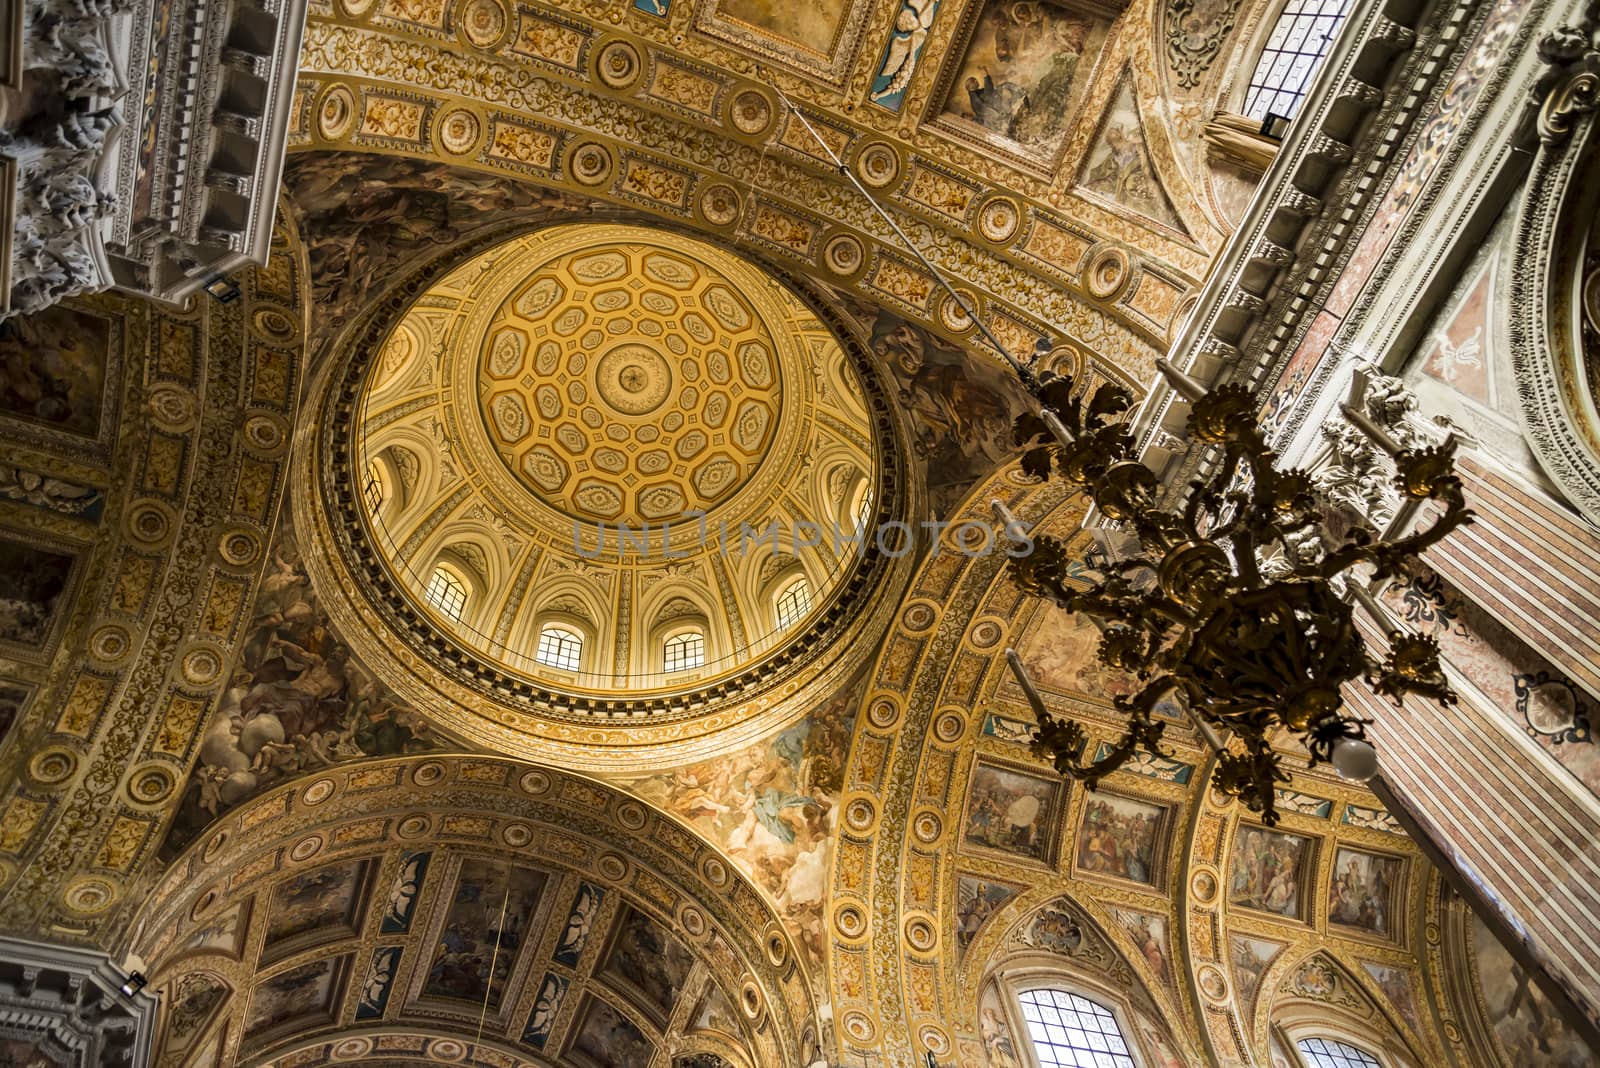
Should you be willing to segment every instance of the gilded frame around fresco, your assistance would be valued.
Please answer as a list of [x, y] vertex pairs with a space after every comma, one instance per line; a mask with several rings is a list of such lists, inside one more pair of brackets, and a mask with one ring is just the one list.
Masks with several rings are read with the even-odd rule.
[[[951, 39], [921, 121], [921, 126], [974, 151], [998, 156], [1039, 177], [1049, 179], [1058, 171], [1073, 141], [1070, 130], [1084, 121], [1081, 112], [1069, 118], [1070, 126], [1062, 132], [1059, 144], [1046, 156], [1018, 150], [1008, 139], [987, 131], [977, 123], [952, 114], [947, 106], [978, 30], [983, 14], [999, 0], [975, 0], [963, 9], [960, 21]], [[1105, 21], [1105, 36], [1087, 73], [1080, 79], [1077, 103], [1082, 104], [1085, 87], [1091, 86], [1102, 76], [1110, 43], [1117, 29], [1116, 21], [1122, 10], [1120, 5], [1089, 0], [1068, 0], [1048, 5], [1066, 13]]]

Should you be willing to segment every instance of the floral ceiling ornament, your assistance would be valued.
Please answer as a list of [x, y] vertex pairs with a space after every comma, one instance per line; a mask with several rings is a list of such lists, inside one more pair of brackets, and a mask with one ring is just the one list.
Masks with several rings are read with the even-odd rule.
[[[1114, 702], [1130, 719], [1123, 738], [1090, 762], [1080, 760], [1088, 738], [1081, 724], [1049, 714], [1013, 649], [1006, 654], [1039, 720], [1032, 745], [1062, 773], [1094, 785], [1142, 749], [1163, 756], [1157, 702], [1176, 695], [1220, 750], [1213, 783], [1222, 793], [1240, 797], [1270, 825], [1277, 822], [1276, 784], [1290, 781], [1269, 741], [1279, 726], [1299, 734], [1315, 764], [1328, 761], [1349, 778], [1370, 778], [1377, 766], [1361, 720], [1342, 712], [1341, 685], [1359, 678], [1398, 703], [1407, 692], [1454, 703], [1432, 637], [1393, 631], [1388, 655], [1380, 660], [1365, 646], [1340, 586], [1346, 583], [1362, 598], [1350, 569], [1370, 564], [1374, 580], [1388, 577], [1471, 517], [1453, 469], [1454, 438], [1438, 446], [1401, 445], [1362, 412], [1346, 406], [1345, 417], [1394, 459], [1398, 492], [1408, 502], [1438, 501], [1445, 507], [1426, 529], [1386, 542], [1361, 526], [1336, 542], [1321, 525], [1321, 510], [1310, 478], [1300, 470], [1279, 470], [1256, 417], [1261, 402], [1254, 392], [1236, 383], [1209, 389], [1161, 361], [1161, 371], [1192, 407], [1188, 435], [1202, 445], [1221, 450], [1221, 463], [1194, 484], [1181, 511], [1158, 507], [1160, 479], [1133, 455], [1133, 439], [1124, 420], [1133, 396], [1121, 386], [1105, 385], [1081, 395], [1070, 378], [1049, 375], [1024, 380], [1039, 403], [1039, 413], [1020, 416], [1014, 429], [1025, 472], [1042, 479], [1058, 477], [1082, 489], [1104, 517], [1137, 537], [1138, 550], [1113, 563], [1106, 578], [1086, 588], [1068, 580], [1072, 563], [1063, 540], [1034, 536], [1034, 552], [1011, 561], [1018, 585], [1072, 612], [1087, 612], [1101, 629], [1099, 660], [1139, 679], [1139, 690]], [[1016, 518], [997, 500], [995, 510], [1008, 537], [1018, 538]], [[1303, 551], [1308, 539], [1322, 551]]]

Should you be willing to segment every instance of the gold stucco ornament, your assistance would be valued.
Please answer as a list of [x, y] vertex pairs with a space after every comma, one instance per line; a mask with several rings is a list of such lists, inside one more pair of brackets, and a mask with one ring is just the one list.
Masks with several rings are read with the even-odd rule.
[[[1082, 726], [1049, 713], [1012, 649], [1006, 652], [1038, 719], [1032, 746], [1062, 773], [1093, 785], [1142, 749], [1159, 756], [1163, 722], [1154, 717], [1158, 704], [1175, 699], [1222, 745], [1212, 783], [1222, 794], [1239, 797], [1269, 825], [1276, 824], [1275, 791], [1288, 777], [1270, 740], [1281, 727], [1299, 735], [1315, 764], [1328, 761], [1345, 774], [1372, 776], [1376, 753], [1365, 740], [1365, 721], [1345, 713], [1340, 687], [1359, 678], [1398, 703], [1410, 692], [1447, 704], [1455, 701], [1431, 639], [1394, 634], [1382, 661], [1368, 651], [1343, 590], [1358, 585], [1346, 572], [1360, 564], [1384, 578], [1471, 517], [1453, 469], [1453, 440], [1434, 448], [1404, 449], [1357, 413], [1346, 415], [1395, 457], [1398, 487], [1407, 500], [1437, 502], [1444, 507], [1424, 530], [1386, 542], [1361, 527], [1337, 541], [1324, 528], [1309, 478], [1301, 471], [1280, 471], [1255, 416], [1261, 405], [1254, 392], [1236, 384], [1207, 389], [1166, 365], [1162, 371], [1191, 406], [1190, 437], [1222, 454], [1209, 475], [1195, 481], [1179, 508], [1158, 507], [1159, 478], [1133, 456], [1134, 441], [1123, 421], [1132, 397], [1115, 384], [1080, 393], [1069, 377], [1023, 375], [1038, 411], [1018, 418], [1015, 430], [1025, 472], [1081, 486], [1103, 516], [1137, 538], [1138, 551], [1111, 564], [1099, 584], [1080, 586], [1064, 541], [1042, 535], [1010, 563], [1019, 586], [1068, 610], [1088, 613], [1101, 629], [1100, 660], [1135, 676], [1141, 688], [1114, 702], [1130, 718], [1124, 738], [1090, 762], [1082, 759], [1088, 737]], [[1016, 541], [1015, 520], [1001, 508], [1004, 531]], [[1323, 552], [1298, 551], [1309, 537]], [[1267, 569], [1260, 561], [1271, 554], [1281, 565]]]

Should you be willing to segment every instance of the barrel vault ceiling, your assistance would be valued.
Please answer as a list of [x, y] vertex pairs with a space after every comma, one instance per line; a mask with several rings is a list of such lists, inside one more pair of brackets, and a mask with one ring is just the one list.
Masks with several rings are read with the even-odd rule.
[[[1079, 507], [1020, 475], [1008, 434], [1018, 395], [974, 327], [779, 99], [781, 90], [1012, 353], [1145, 384], [1251, 188], [1208, 162], [1199, 126], [1238, 97], [1236, 54], [1259, 36], [1261, 5], [1185, 0], [1061, 6], [1036, 0], [522, 2], [504, 0], [356, 0], [312, 5], [271, 262], [240, 275], [241, 299], [170, 309], [109, 295], [72, 302], [0, 339], [12, 388], [0, 401], [0, 554], [7, 583], [0, 710], [0, 927], [40, 938], [104, 947], [145, 964], [164, 999], [159, 1039], [173, 1067], [349, 1062], [679, 1068], [865, 1062], [1006, 1068], [1007, 1018], [993, 1003], [1009, 971], [1053, 961], [1116, 983], [1148, 1064], [1272, 1065], [1270, 1020], [1333, 1014], [1378, 1035], [1395, 1063], [1501, 1066], [1512, 1043], [1481, 1024], [1510, 981], [1423, 857], [1370, 795], [1330, 779], [1303, 775], [1280, 796], [1284, 825], [1268, 833], [1208, 789], [1209, 752], [1175, 721], [1171, 757], [1115, 774], [1096, 795], [1059, 781], [1021, 742], [1026, 708], [995, 654], [1019, 645], [1055, 706], [1085, 718], [1097, 746], [1115, 737], [1117, 679], [1099, 667], [1086, 629], [1020, 598], [993, 557], [964, 556], [950, 534], [901, 569], [861, 627], [848, 676], [762, 711], [770, 731], [704, 755], [582, 774], [539, 768], [540, 752], [478, 752], [386, 686], [340, 636], [317, 533], [299, 523], [316, 502], [316, 470], [305, 414], [361, 319], [419, 265], [471, 244], [587, 219], [671, 229], [742, 252], [802, 293], [823, 326], [870, 364], [885, 393], [875, 426], [904, 453], [892, 518], [983, 521], [992, 496], [1062, 535], [1077, 530]], [[514, 908], [518, 935], [505, 960], [481, 957]]]

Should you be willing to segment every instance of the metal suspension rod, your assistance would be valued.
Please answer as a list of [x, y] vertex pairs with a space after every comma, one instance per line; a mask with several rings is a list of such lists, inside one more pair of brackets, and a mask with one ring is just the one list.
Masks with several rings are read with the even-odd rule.
[[869, 203], [909, 251], [934, 278], [943, 289], [961, 308], [985, 339], [997, 351], [1024, 383], [1030, 381], [1031, 371], [1016, 359], [995, 336], [979, 316], [976, 309], [927, 258], [886, 210], [872, 195], [843, 160], [831, 148], [804, 114], [778, 86], [773, 78], [758, 70], [785, 106], [802, 124], [843, 175]]

